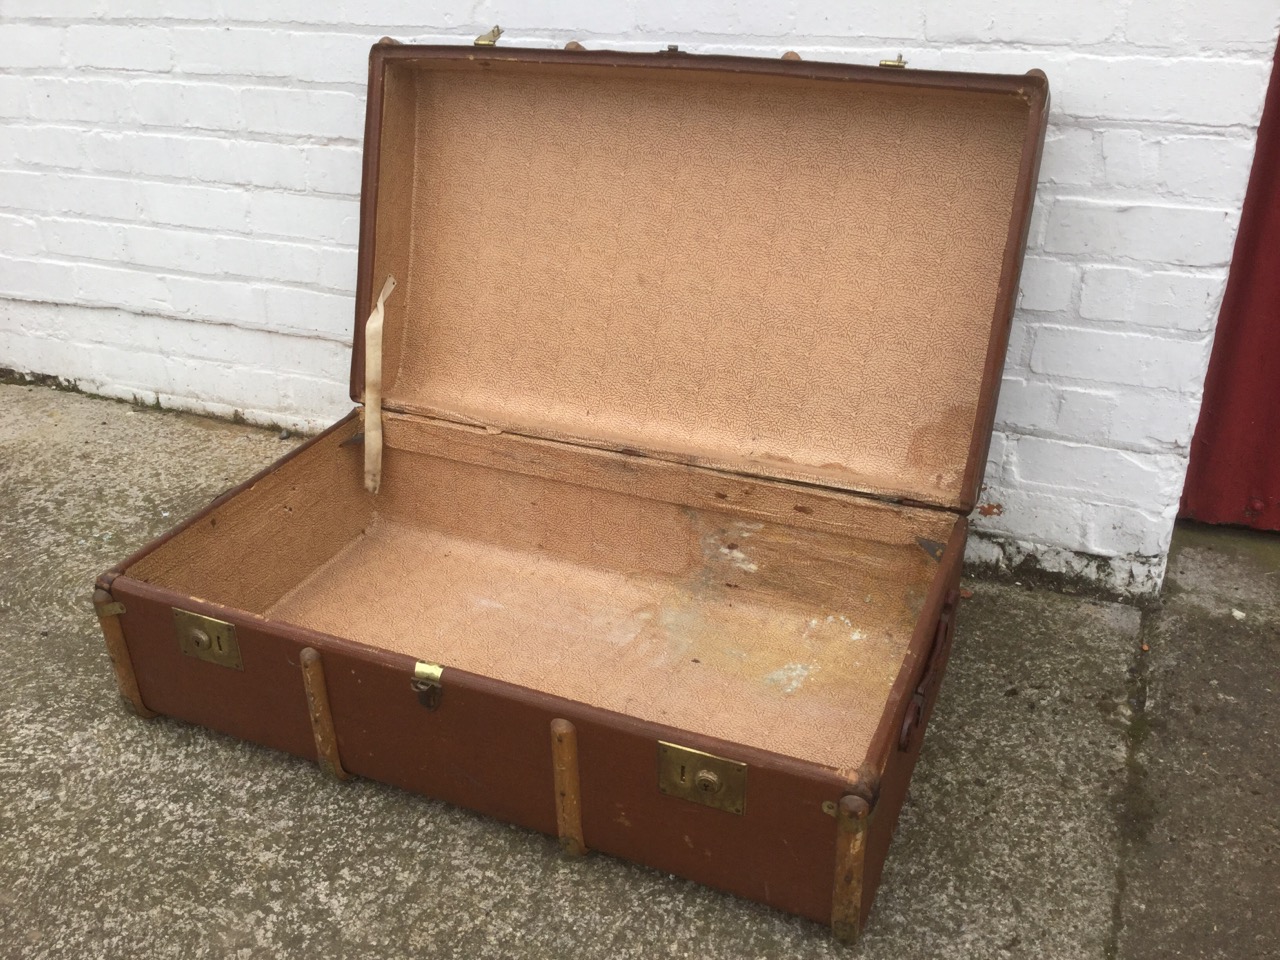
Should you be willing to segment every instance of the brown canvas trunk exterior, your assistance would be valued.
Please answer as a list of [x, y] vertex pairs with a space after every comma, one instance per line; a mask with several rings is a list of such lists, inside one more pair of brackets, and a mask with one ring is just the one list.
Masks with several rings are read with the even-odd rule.
[[[583, 830], [588, 848], [618, 856], [825, 923], [831, 921], [837, 823], [822, 805], [836, 803], [852, 786], [849, 777], [804, 762], [605, 711], [458, 670], [446, 669], [440, 706], [425, 710], [411, 688], [415, 659], [208, 603], [112, 572], [98, 581], [125, 610], [119, 615], [144, 708], [305, 758], [318, 761], [301, 671], [301, 651], [312, 646], [323, 658], [342, 764], [349, 773], [385, 782], [548, 834], [557, 833], [549, 724], [559, 718], [573, 722], [578, 731], [583, 803]], [[869, 912], [880, 871], [918, 752], [927, 712], [905, 752], [898, 745], [913, 693], [925, 678], [944, 601], [959, 582], [966, 525], [956, 525], [877, 734], [870, 767], [885, 772], [869, 830], [861, 914]], [[749, 764], [749, 803], [742, 817], [661, 795], [656, 789], [656, 743], [673, 742]], [[235, 623], [245, 669], [229, 670], [183, 655], [174, 640], [172, 610], [176, 607]], [[277, 463], [172, 532], [189, 528], [279, 468]], [[120, 566], [125, 569], [163, 543], [162, 539]]]
[[[862, 763], [834, 767], [605, 708], [445, 664], [429, 705], [414, 681], [418, 657], [272, 617], [272, 610], [288, 586], [182, 586], [172, 559], [207, 538], [213, 549], [228, 551], [228, 536], [268, 536], [272, 523], [301, 523], [302, 549], [324, 567], [323, 534], [298, 521], [245, 519], [244, 503], [279, 495], [281, 510], [293, 515], [288, 471], [321, 469], [328, 483], [360, 483], [357, 411], [98, 579], [96, 599], [122, 692], [139, 714], [161, 713], [553, 835], [559, 832], [553, 728], [572, 731], [580, 790], [581, 841], [587, 846], [836, 927], [839, 936], [850, 939], [869, 913], [949, 653], [970, 507], [978, 492], [1027, 230], [1048, 102], [1044, 78], [962, 77], [928, 73], [888, 76], [871, 68], [732, 58], [501, 50], [482, 54], [551, 70], [561, 63], [899, 84], [928, 91], [962, 90], [973, 85], [1030, 99], [1007, 238], [1003, 241], [990, 335], [985, 334], [979, 398], [954, 506], [922, 513], [944, 521], [949, 535], [916, 538], [933, 562], [925, 588], [913, 599], [914, 622]], [[516, 484], [579, 483], [582, 491], [639, 490], [696, 518], [698, 510], [723, 510], [757, 520], [788, 516], [822, 536], [838, 536], [841, 516], [916, 509], [911, 504], [891, 505], [856, 493], [724, 470], [725, 465], [650, 450], [594, 453], [560, 442], [560, 437], [501, 437], [481, 430], [457, 447], [441, 446], [449, 430], [413, 434], [392, 457], [389, 476], [415, 462], [411, 456], [458, 457]], [[384, 76], [388, 61], [473, 59], [471, 49], [378, 46], [371, 57], [353, 396], [363, 391], [362, 320], [383, 279], [374, 273]], [[666, 741], [747, 764], [747, 799], [742, 816], [663, 794], [658, 790], [658, 742]], [[184, 654], [176, 642], [173, 611], [180, 609], [234, 624], [243, 669], [230, 669]], [[332, 729], [323, 736], [304, 681], [304, 661], [323, 680]], [[341, 505], [307, 504], [326, 526], [360, 523], [343, 517]], [[214, 532], [220, 518], [240, 523], [239, 533]], [[321, 755], [316, 743], [337, 743], [330, 756]], [[832, 743], [844, 735], [838, 725], [829, 730]]]

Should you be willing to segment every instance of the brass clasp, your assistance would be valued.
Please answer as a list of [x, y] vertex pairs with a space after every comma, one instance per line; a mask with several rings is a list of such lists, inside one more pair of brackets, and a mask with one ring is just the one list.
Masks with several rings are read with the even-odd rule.
[[443, 666], [418, 660], [415, 664], [414, 676], [411, 682], [411, 688], [417, 695], [420, 703], [429, 710], [437, 709], [442, 698], [442, 680]]

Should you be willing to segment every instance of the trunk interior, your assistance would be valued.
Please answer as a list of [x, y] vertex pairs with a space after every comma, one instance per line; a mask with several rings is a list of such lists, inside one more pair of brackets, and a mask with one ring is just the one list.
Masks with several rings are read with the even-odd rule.
[[941, 567], [936, 557], [961, 520], [946, 511], [901, 507], [852, 495], [393, 414], [387, 416], [383, 486], [376, 496], [363, 490], [361, 444], [341, 445], [360, 429], [349, 421], [132, 564], [125, 575], [215, 603], [659, 723], [845, 770], [862, 763], [912, 638], [926, 593]]

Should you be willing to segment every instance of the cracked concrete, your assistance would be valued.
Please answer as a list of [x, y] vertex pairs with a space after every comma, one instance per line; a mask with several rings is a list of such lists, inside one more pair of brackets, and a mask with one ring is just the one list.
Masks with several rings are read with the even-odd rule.
[[852, 952], [834, 945], [823, 928], [604, 856], [564, 861], [554, 841], [367, 781], [333, 784], [307, 763], [166, 719], [139, 721], [121, 709], [88, 600], [94, 575], [290, 447], [275, 433], [34, 387], [0, 385], [0, 797], [0, 957], [628, 957], [1107, 958], [1276, 956], [1278, 942], [1275, 891], [1280, 888], [1276, 688], [1279, 555], [1274, 539], [1203, 530], [1181, 530], [1164, 602], [1143, 609], [988, 581], [970, 582], [952, 661], [867, 935]]

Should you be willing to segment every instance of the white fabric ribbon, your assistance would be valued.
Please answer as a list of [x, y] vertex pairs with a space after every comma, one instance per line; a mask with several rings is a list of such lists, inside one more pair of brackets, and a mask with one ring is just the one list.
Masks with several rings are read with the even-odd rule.
[[365, 339], [364, 366], [365, 370], [364, 403], [364, 486], [371, 493], [377, 493], [380, 487], [382, 470], [382, 352], [384, 305], [397, 284], [393, 276], [388, 276], [365, 326]]

